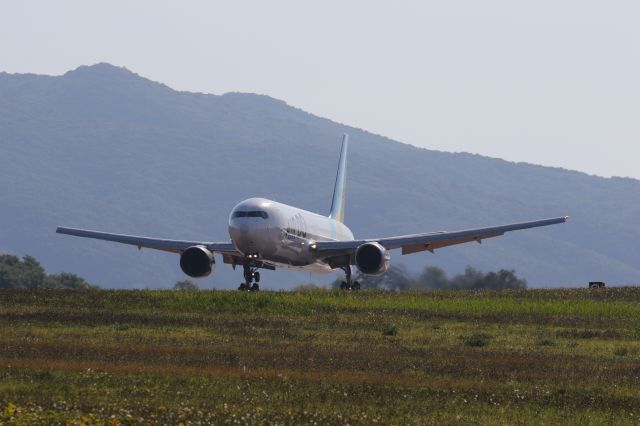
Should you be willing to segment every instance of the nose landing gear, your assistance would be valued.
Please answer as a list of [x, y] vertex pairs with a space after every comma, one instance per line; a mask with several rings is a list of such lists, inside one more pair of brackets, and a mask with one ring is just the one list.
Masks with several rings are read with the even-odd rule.
[[350, 265], [340, 268], [345, 271], [346, 277], [346, 281], [342, 281], [340, 287], [342, 290], [346, 290], [351, 291], [360, 290], [360, 283], [357, 281], [352, 280], [352, 274], [351, 267]]
[[260, 273], [256, 270], [258, 269], [250, 260], [246, 259], [243, 264], [243, 270], [244, 274], [245, 282], [240, 284], [238, 290], [243, 291], [259, 291]]

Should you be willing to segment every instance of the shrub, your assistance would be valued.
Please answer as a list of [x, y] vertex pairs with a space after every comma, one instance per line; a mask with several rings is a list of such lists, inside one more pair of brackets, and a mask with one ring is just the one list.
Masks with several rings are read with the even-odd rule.
[[463, 341], [466, 346], [475, 347], [482, 347], [488, 345], [491, 336], [485, 333], [475, 333], [469, 336], [463, 337]]
[[620, 346], [622, 347], [617, 347], [614, 351], [614, 355], [622, 357], [628, 355], [628, 351], [629, 352], [627, 347], [624, 347]]
[[177, 281], [173, 288], [174, 290], [189, 291], [197, 291], [199, 290], [199, 286], [195, 283], [189, 280], [187, 280]]
[[389, 324], [384, 328], [383, 333], [383, 335], [388, 336], [396, 336], [398, 332], [398, 327], [394, 324]]
[[46, 277], [46, 273], [38, 261], [33, 256], [25, 256], [21, 259], [16, 256], [10, 255], [0, 255], [0, 288], [38, 288], [42, 287]]
[[85, 289], [98, 288], [89, 284], [86, 280], [79, 276], [75, 274], [69, 273], [59, 273], [61, 274], [49, 275], [47, 276], [44, 281], [43, 287], [49, 288], [64, 289]]

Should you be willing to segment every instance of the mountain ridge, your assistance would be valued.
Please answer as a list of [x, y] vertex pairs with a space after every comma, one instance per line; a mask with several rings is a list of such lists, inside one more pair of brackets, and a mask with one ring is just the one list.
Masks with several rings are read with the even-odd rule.
[[181, 94], [221, 98], [240, 98], [265, 99], [269, 104], [284, 106], [321, 120], [327, 120], [337, 125], [344, 126], [354, 130], [361, 131], [373, 136], [379, 137], [391, 142], [412, 147], [421, 150], [450, 154], [458, 154], [476, 156], [486, 159], [493, 159], [516, 165], [527, 165], [572, 172], [582, 174], [586, 176], [607, 179], [625, 179], [640, 182], [638, 178], [623, 176], [603, 176], [560, 166], [552, 166], [521, 161], [515, 161], [464, 151], [447, 151], [415, 145], [397, 140], [385, 135], [372, 132], [331, 119], [314, 114], [294, 105], [289, 104], [284, 100], [273, 97], [267, 94], [248, 92], [233, 91], [220, 94], [205, 92], [197, 92], [185, 90], [176, 90], [164, 83], [153, 80], [137, 73], [124, 66], [119, 66], [104, 62], [100, 62], [90, 65], [81, 65], [74, 69], [56, 75], [29, 73], [10, 73], [0, 70], [0, 77], [4, 76], [57, 78], [62, 77], [73, 77], [79, 74], [95, 76], [96, 72], [109, 77], [119, 74], [133, 80], [142, 81], [167, 89], [171, 92]]

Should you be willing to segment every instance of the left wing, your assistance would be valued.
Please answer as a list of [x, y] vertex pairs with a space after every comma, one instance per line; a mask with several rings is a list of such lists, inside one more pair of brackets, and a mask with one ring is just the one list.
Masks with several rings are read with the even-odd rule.
[[316, 252], [321, 253], [326, 253], [328, 257], [353, 253], [360, 245], [369, 242], [377, 242], [388, 250], [402, 248], [402, 255], [423, 251], [431, 251], [453, 245], [475, 241], [479, 243], [484, 239], [500, 236], [506, 232], [544, 226], [566, 222], [569, 216], [563, 217], [491, 227], [449, 232], [444, 231], [376, 239], [369, 239], [345, 241], [330, 241], [316, 242]]
[[144, 247], [168, 252], [181, 253], [189, 247], [197, 245], [206, 247], [208, 250], [230, 256], [243, 256], [235, 248], [231, 242], [203, 242], [161, 239], [119, 234], [108, 233], [74, 228], [58, 227], [56, 233], [116, 242], [136, 246], [140, 249]]

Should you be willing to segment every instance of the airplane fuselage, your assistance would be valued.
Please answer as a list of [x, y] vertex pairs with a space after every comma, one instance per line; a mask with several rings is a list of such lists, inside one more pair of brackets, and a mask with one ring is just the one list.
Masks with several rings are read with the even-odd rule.
[[311, 212], [263, 198], [250, 198], [236, 205], [230, 213], [228, 227], [229, 235], [236, 249], [244, 255], [256, 255], [259, 260], [268, 261], [282, 268], [299, 269], [315, 273], [328, 273], [333, 270], [330, 266], [317, 257], [313, 249], [314, 242], [323, 241], [346, 241], [353, 240], [353, 234], [347, 226], [337, 220]]

